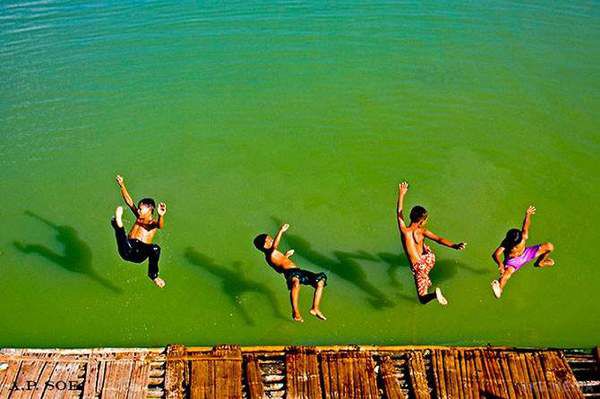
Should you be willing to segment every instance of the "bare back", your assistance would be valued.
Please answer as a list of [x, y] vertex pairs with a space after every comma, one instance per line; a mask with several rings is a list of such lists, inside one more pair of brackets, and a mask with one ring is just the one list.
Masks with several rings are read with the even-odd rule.
[[412, 266], [420, 261], [421, 256], [424, 252], [424, 244], [425, 234], [424, 236], [425, 229], [419, 226], [413, 225], [407, 227], [405, 231], [401, 233], [401, 238], [404, 249]]

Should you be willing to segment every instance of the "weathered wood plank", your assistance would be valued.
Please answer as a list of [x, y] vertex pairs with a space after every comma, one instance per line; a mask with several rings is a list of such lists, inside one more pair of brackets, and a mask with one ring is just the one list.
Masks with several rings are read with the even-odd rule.
[[54, 371], [56, 364], [56, 360], [60, 358], [60, 353], [53, 353], [49, 354], [44, 363], [41, 371], [37, 381], [37, 387], [41, 388], [32, 393], [31, 398], [34, 399], [39, 399], [43, 396], [46, 384], [50, 379]]
[[263, 399], [265, 396], [261, 373], [259, 363], [257, 357], [253, 354], [252, 354], [245, 357], [245, 370], [246, 382], [248, 393], [249, 399]]
[[531, 360], [533, 361], [534, 369], [538, 383], [538, 386], [541, 394], [544, 399], [550, 399], [550, 390], [546, 379], [545, 372], [539, 353], [531, 353]]
[[497, 396], [505, 398], [510, 398], [508, 389], [504, 379], [503, 374], [499, 360], [498, 352], [493, 350], [485, 350], [483, 351], [487, 367], [489, 368], [490, 372], [491, 383], [493, 387], [493, 393]]
[[441, 351], [437, 349], [432, 351], [432, 360], [434, 368], [434, 379], [436, 387], [436, 394], [438, 398], [443, 398], [447, 397], [447, 392], [445, 384], [445, 376], [443, 364], [443, 360], [441, 355]]
[[229, 346], [228, 345], [215, 347], [210, 353], [202, 353], [194, 354], [191, 359], [190, 388], [190, 398], [194, 399], [199, 398], [205, 399], [220, 398], [237, 399], [242, 397], [242, 388], [241, 384], [242, 368], [242, 360], [240, 346]]
[[470, 386], [466, 369], [466, 363], [465, 365], [463, 350], [458, 349], [454, 352], [455, 362], [457, 365], [459, 371], [458, 375], [459, 377], [461, 396], [466, 399], [471, 399], [471, 395]]
[[80, 369], [82, 363], [74, 362], [57, 362], [52, 374], [45, 387], [43, 395], [43, 399], [61, 399], [66, 398], [79, 397], [81, 391], [71, 389], [63, 384], [70, 384], [71, 381], [77, 381]]
[[[364, 398], [378, 397], [377, 384], [374, 362], [370, 353], [366, 353], [353, 351], [342, 351], [344, 352], [326, 353], [321, 353], [322, 370], [327, 369], [328, 373], [322, 375], [325, 389], [323, 393], [326, 398], [353, 398], [359, 391]], [[355, 372], [358, 377], [354, 378]]]
[[148, 387], [150, 370], [151, 366], [149, 362], [143, 361], [134, 362], [130, 383], [127, 395], [127, 399], [142, 399], [146, 397], [148, 392]]
[[551, 397], [559, 399], [566, 399], [562, 389], [559, 382], [556, 377], [554, 365], [552, 363], [551, 358], [548, 353], [542, 352], [540, 355], [540, 359], [543, 366], [548, 388], [549, 393]]
[[126, 399], [131, 379], [134, 362], [129, 360], [118, 360], [106, 362], [106, 372], [102, 389], [101, 394], [102, 397], [108, 397], [116, 399]]
[[408, 354], [408, 368], [411, 386], [415, 399], [430, 399], [430, 395], [425, 366], [425, 364], [422, 352], [418, 351], [413, 351]]
[[186, 377], [187, 365], [185, 361], [177, 359], [186, 355], [186, 350], [184, 346], [180, 345], [169, 345], [166, 350], [167, 360], [165, 379], [165, 391], [167, 399], [178, 399], [184, 397], [186, 389], [185, 385], [186, 381]]
[[565, 359], [563, 354], [559, 352], [550, 352], [556, 371], [556, 377], [565, 392], [565, 396], [569, 398], [578, 399], [583, 399], [583, 394], [579, 388], [577, 381], [571, 369]]
[[383, 384], [384, 392], [386, 399], [408, 399], [408, 395], [402, 390], [396, 374], [397, 374], [393, 360], [389, 356], [385, 356], [380, 359], [379, 368], [380, 366], [380, 377]]
[[445, 371], [446, 379], [446, 386], [448, 390], [449, 397], [454, 398], [461, 398], [459, 390], [459, 379], [457, 375], [456, 365], [454, 361], [453, 350], [444, 350], [443, 353]]
[[[41, 373], [44, 367], [46, 360], [50, 358], [53, 355], [42, 353], [44, 354], [32, 354], [36, 359], [27, 360], [22, 362], [20, 369], [15, 381], [15, 385], [17, 389], [11, 391], [10, 396], [11, 399], [29, 399], [35, 391], [40, 389], [38, 382]], [[29, 351], [25, 351], [27, 355]]]
[[[0, 397], [4, 398], [9, 396], [13, 389], [14, 384], [18, 377], [19, 371], [21, 367], [22, 361], [18, 359], [5, 360], [2, 362], [7, 363], [8, 367], [0, 373], [1, 382], [0, 380]], [[16, 357], [23, 352], [22, 350], [16, 350], [14, 354]]]
[[523, 387], [526, 393], [526, 398], [530, 399], [534, 399], [534, 394], [532, 384], [532, 378], [529, 374], [524, 354], [522, 353], [516, 353], [517, 366]]
[[91, 356], [86, 366], [86, 370], [84, 382], [83, 392], [82, 399], [94, 399], [99, 393], [96, 388], [97, 379], [98, 379], [99, 366], [99, 362], [95, 357]]
[[463, 353], [465, 360], [467, 373], [467, 377], [469, 380], [470, 393], [470, 397], [474, 399], [478, 399], [480, 397], [479, 388], [479, 380], [477, 372], [477, 367], [475, 364], [475, 356], [472, 350], [465, 350]]
[[366, 382], [365, 386], [368, 393], [368, 397], [375, 398], [379, 398], [379, 390], [377, 385], [376, 370], [375, 372], [376, 365], [372, 355], [370, 352], [363, 352], [363, 357], [365, 365], [359, 370], [362, 371], [362, 377], [359, 373], [360, 378], [364, 379]]
[[530, 383], [532, 389], [533, 395], [535, 399], [544, 399], [544, 394], [540, 388], [539, 379], [538, 375], [535, 369], [535, 363], [533, 357], [531, 353], [523, 353], [524, 361], [526, 365]]

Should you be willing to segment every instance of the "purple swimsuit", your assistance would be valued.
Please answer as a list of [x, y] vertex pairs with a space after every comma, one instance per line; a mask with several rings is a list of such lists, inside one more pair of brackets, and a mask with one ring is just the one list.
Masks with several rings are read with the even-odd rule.
[[517, 272], [521, 267], [535, 258], [539, 248], [540, 248], [540, 245], [533, 245], [535, 246], [526, 247], [522, 254], [520, 256], [508, 259], [504, 262], [506, 267], [513, 267]]

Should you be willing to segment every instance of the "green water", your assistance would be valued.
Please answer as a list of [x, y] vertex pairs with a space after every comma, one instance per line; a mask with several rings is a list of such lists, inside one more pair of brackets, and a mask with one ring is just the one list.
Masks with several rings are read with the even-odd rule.
[[[67, 2], [54, 1], [0, 2], [0, 166], [2, 227], [0, 231], [0, 346], [155, 346], [173, 343], [204, 345], [219, 343], [262, 344], [505, 344], [525, 346], [593, 346], [600, 336], [598, 243], [600, 67], [600, 15], [597, 2], [470, 2], [240, 2], [227, 4], [195, 2]], [[122, 173], [135, 200], [150, 195], [169, 204], [165, 229], [155, 237], [163, 250], [160, 265], [167, 287], [160, 291], [145, 277], [145, 268], [119, 259], [108, 219], [121, 200], [113, 176]], [[397, 183], [405, 178], [411, 183], [406, 207], [421, 204], [430, 209], [430, 228], [446, 238], [469, 242], [463, 253], [433, 245], [438, 261], [431, 280], [445, 291], [451, 305], [418, 305], [394, 219]], [[304, 325], [289, 322], [288, 296], [282, 277], [269, 269], [251, 243], [255, 233], [274, 232], [280, 220], [292, 224], [282, 248], [295, 248], [298, 265], [330, 275], [321, 308], [330, 320], [321, 323], [308, 315], [312, 289], [301, 290]], [[512, 278], [501, 301], [493, 297], [489, 286], [497, 271], [489, 256], [508, 228], [518, 226], [530, 202], [539, 208], [531, 227], [530, 242], [553, 241], [557, 266], [545, 271], [526, 266]]]

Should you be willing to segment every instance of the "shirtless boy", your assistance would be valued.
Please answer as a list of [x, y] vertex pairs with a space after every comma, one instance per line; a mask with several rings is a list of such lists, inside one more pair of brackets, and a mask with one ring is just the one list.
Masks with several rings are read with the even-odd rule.
[[148, 275], [155, 285], [161, 288], [165, 286], [165, 281], [159, 277], [159, 270], [158, 265], [161, 248], [152, 242], [157, 229], [162, 229], [164, 225], [164, 216], [166, 212], [166, 203], [160, 203], [157, 210], [158, 216], [156, 221], [153, 216], [155, 207], [155, 203], [153, 199], [147, 198], [140, 200], [136, 206], [125, 186], [123, 178], [117, 175], [116, 180], [119, 186], [122, 197], [135, 216], [136, 220], [128, 235], [126, 235], [122, 219], [123, 212], [123, 208], [120, 206], [116, 208], [115, 215], [112, 219], [111, 223], [115, 231], [119, 255], [125, 260], [135, 263], [141, 263], [148, 258]]
[[[491, 256], [498, 265], [501, 279], [492, 281], [492, 289], [496, 297], [500, 298], [507, 282], [515, 271], [519, 270], [525, 264], [536, 258], [535, 266], [540, 267], [546, 267], [554, 265], [554, 260], [549, 257], [550, 253], [554, 250], [554, 245], [548, 242], [528, 247], [525, 246], [528, 236], [531, 217], [536, 211], [536, 207], [528, 206], [521, 230], [515, 228], [508, 231], [505, 238]], [[504, 260], [501, 259], [503, 254]]]
[[309, 313], [322, 320], [327, 320], [319, 308], [322, 294], [327, 281], [327, 277], [325, 273], [315, 273], [298, 268], [290, 258], [294, 254], [294, 250], [289, 250], [284, 254], [278, 250], [279, 243], [284, 232], [288, 230], [289, 224], [283, 224], [273, 239], [269, 234], [260, 234], [254, 240], [254, 244], [256, 248], [264, 253], [267, 262], [275, 271], [284, 274], [290, 294], [290, 298], [292, 309], [292, 317], [294, 321], [303, 322], [298, 306], [299, 293], [301, 284], [313, 286], [315, 288], [312, 307]]
[[463, 250], [467, 244], [463, 242], [455, 244], [448, 240], [440, 237], [425, 228], [426, 223], [428, 219], [428, 214], [426, 209], [420, 206], [413, 207], [410, 213], [410, 225], [406, 225], [403, 218], [403, 204], [404, 198], [408, 190], [408, 183], [404, 182], [399, 185], [399, 193], [397, 205], [397, 219], [403, 246], [411, 265], [411, 269], [414, 277], [418, 295], [419, 303], [425, 304], [436, 298], [441, 305], [447, 305], [448, 302], [442, 293], [440, 288], [436, 288], [434, 293], [428, 293], [428, 289], [432, 284], [430, 280], [429, 275], [435, 264], [435, 256], [428, 246], [424, 244], [425, 237], [443, 245], [458, 250]]

